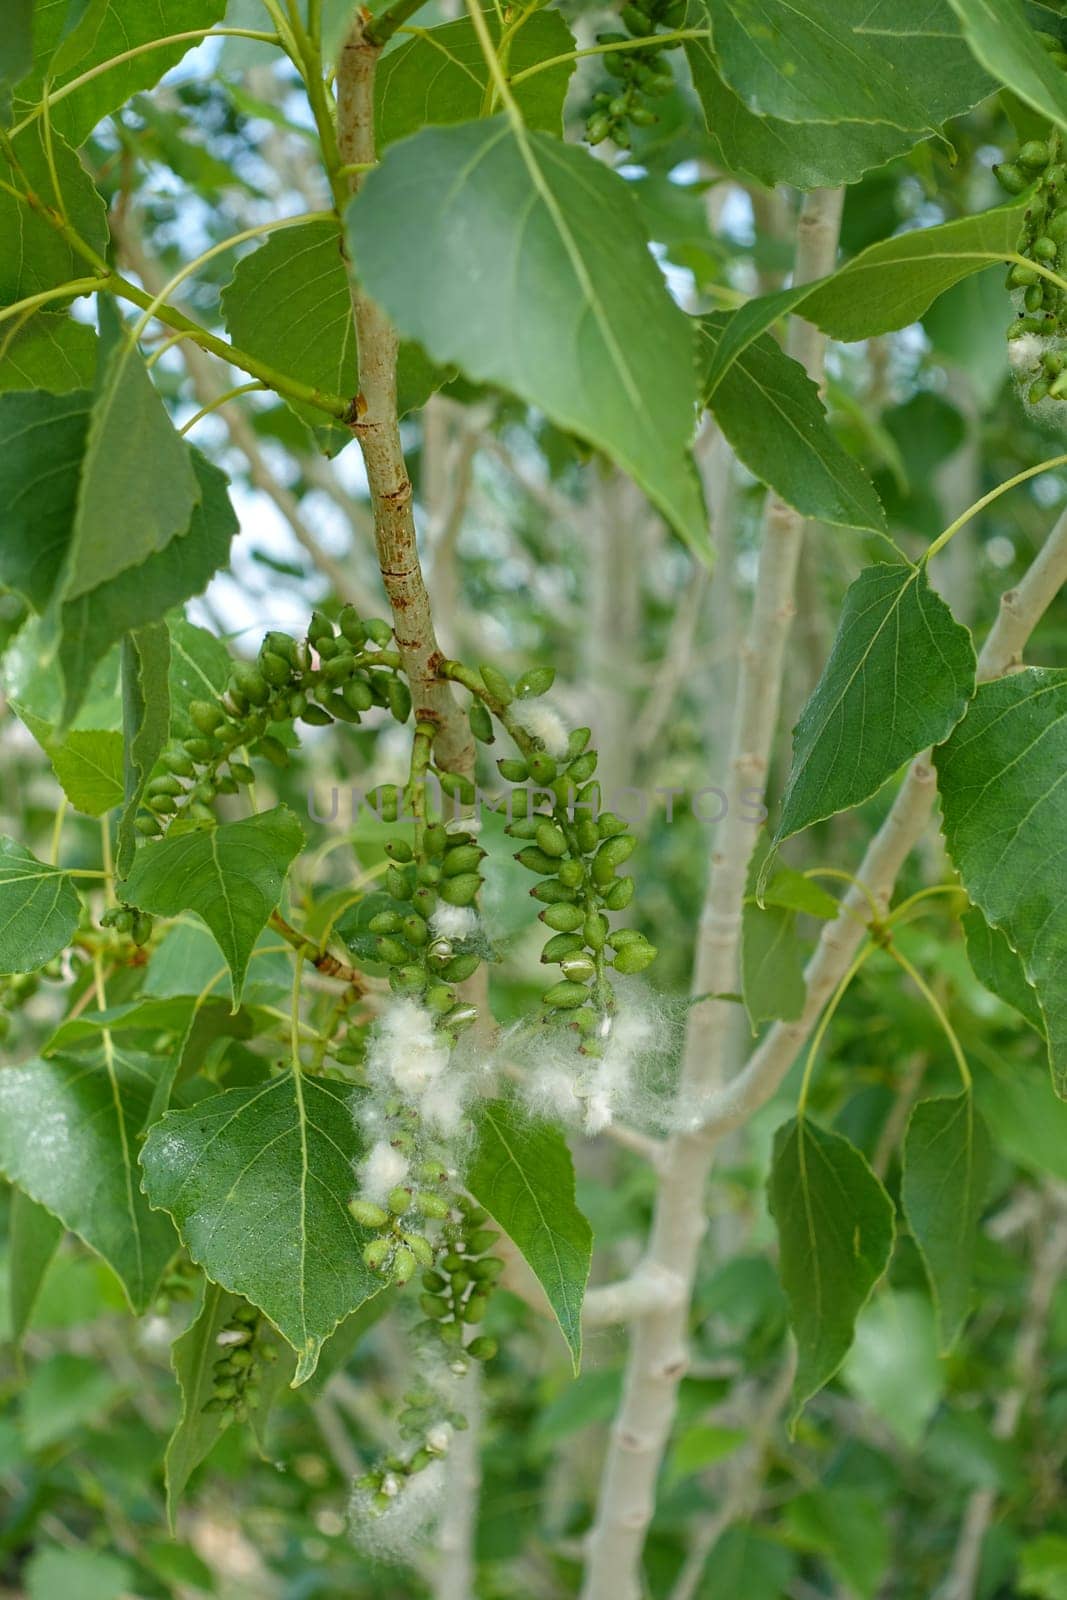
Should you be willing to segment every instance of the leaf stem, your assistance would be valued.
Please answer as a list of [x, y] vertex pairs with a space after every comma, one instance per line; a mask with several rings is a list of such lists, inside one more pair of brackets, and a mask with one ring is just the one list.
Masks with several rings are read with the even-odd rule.
[[679, 29], [668, 32], [577, 49], [537, 62], [513, 75], [510, 80], [511, 88], [541, 72], [569, 62], [595, 56], [659, 46], [676, 41], [708, 37], [708, 29]]
[[468, 12], [484, 57], [492, 84], [514, 127], [521, 130], [524, 126], [522, 114], [513, 95], [507, 78], [496, 51], [483, 13], [477, 0], [466, 0]]
[[905, 971], [929, 1006], [947, 1039], [958, 1068], [964, 1092], [970, 1093], [972, 1086], [971, 1074], [960, 1042], [943, 1007], [932, 989], [912, 962], [890, 943], [886, 948], [898, 965]]
[[58, 867], [63, 826], [68, 805], [68, 798], [64, 795], [58, 804], [51, 839], [51, 864]]
[[913, 894], [896, 906], [885, 921], [884, 926], [888, 928], [895, 926], [913, 906], [925, 900], [939, 895], [962, 895], [966, 893], [958, 883], [949, 884], [945, 883], [927, 887]]
[[81, 279], [77, 279], [18, 301], [0, 310], [0, 322], [23, 313], [31, 313], [39, 307], [56, 300], [71, 299], [95, 292], [106, 286], [106, 280], [99, 277], [89, 277]]
[[261, 380], [253, 380], [232, 387], [201, 407], [178, 431], [184, 438], [199, 421], [236, 397], [246, 393], [265, 390], [267, 386]]
[[368, 23], [364, 36], [369, 43], [379, 48], [383, 47], [398, 29], [425, 4], [425, 0], [394, 0], [394, 4]]
[[965, 524], [1008, 490], [1029, 479], [1067, 464], [1067, 454], [1061, 454], [1041, 462], [1018, 473], [1001, 483], [981, 497], [970, 506], [941, 533], [919, 560], [927, 563], [946, 546], [951, 539]]
[[805, 871], [803, 875], [806, 879], [829, 878], [847, 882], [865, 897], [872, 914], [871, 920], [876, 923], [880, 918], [880, 909], [869, 888], [853, 874], [844, 869], [827, 867], [817, 867]]
[[155, 50], [176, 44], [215, 37], [237, 37], [251, 39], [271, 44], [281, 43], [278, 34], [264, 31], [230, 27], [211, 27], [190, 30], [144, 42], [100, 63], [66, 83], [54, 93], [46, 96], [23, 120], [10, 129], [11, 136], [15, 137], [44, 113], [46, 103], [53, 107], [91, 81], [117, 66]]
[[806, 1060], [798, 1098], [796, 1116], [802, 1120], [806, 1113], [806, 1107], [816, 1059], [822, 1042], [832, 1020], [852, 981], [876, 946], [874, 940], [868, 940], [864, 944], [840, 980], [825, 1009], [813, 1036]]

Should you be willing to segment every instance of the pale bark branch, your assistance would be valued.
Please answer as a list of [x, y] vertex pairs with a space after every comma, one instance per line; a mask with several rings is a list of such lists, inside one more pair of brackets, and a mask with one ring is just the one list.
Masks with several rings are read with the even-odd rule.
[[[648, 1254], [650, 1262], [680, 1277], [685, 1291], [678, 1307], [644, 1317], [635, 1324], [622, 1404], [610, 1440], [582, 1595], [584, 1600], [637, 1600], [641, 1592], [640, 1563], [645, 1534], [653, 1511], [656, 1480], [673, 1419], [678, 1384], [686, 1369], [688, 1308], [705, 1221], [704, 1190], [711, 1159], [710, 1147], [699, 1138], [680, 1135], [666, 1157]], [[794, 606], [793, 594], [804, 523], [801, 516], [772, 495], [768, 502], [752, 618], [740, 661], [728, 782], [731, 802], [715, 845], [694, 970], [693, 993], [724, 993], [734, 989], [742, 903], [755, 834], [742, 803], [744, 789], [763, 791], [777, 722], [786, 644]], [[690, 1011], [680, 1090], [682, 1106], [720, 1082], [732, 1024], [731, 1007], [721, 1000], [696, 1003]], [[844, 193], [818, 190], [805, 198], [798, 227], [796, 281], [809, 281], [833, 269]], [[790, 330], [790, 352], [819, 383], [826, 336], [795, 319]]]
[[[437, 726], [436, 757], [445, 768], [470, 772], [474, 763], [474, 747], [468, 724], [447, 683], [436, 677], [441, 656], [418, 552], [413, 509], [413, 490], [404, 459], [397, 410], [397, 336], [383, 311], [352, 276], [351, 289], [359, 355], [360, 390], [350, 426], [362, 452], [370, 492], [379, 566], [392, 610], [396, 637], [413, 697], [415, 716]], [[347, 167], [374, 163], [374, 81], [380, 46], [367, 37], [361, 12], [342, 47], [337, 74], [337, 132], [341, 160]], [[359, 181], [355, 175], [350, 181], [354, 193]]]

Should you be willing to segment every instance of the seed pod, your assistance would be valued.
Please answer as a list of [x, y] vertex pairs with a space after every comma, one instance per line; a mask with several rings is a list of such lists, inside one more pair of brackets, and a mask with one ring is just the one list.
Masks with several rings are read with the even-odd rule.
[[391, 910], [385, 910], [376, 914], [369, 920], [368, 927], [371, 932], [377, 934], [393, 934], [400, 930], [402, 923], [402, 919], [399, 913]]
[[446, 851], [442, 865], [443, 877], [451, 878], [477, 869], [480, 862], [485, 857], [485, 851], [473, 844], [454, 845]]
[[429, 932], [425, 921], [414, 913], [405, 918], [403, 922], [403, 933], [409, 944], [419, 949], [428, 942]]
[[528, 764], [530, 777], [538, 784], [544, 786], [551, 784], [557, 774], [557, 762], [545, 752], [536, 752], [530, 758]]
[[444, 1018], [444, 1025], [454, 1034], [462, 1031], [477, 1022], [479, 1013], [475, 1005], [467, 1003], [459, 1003], [451, 1008]]
[[275, 688], [284, 687], [291, 681], [292, 669], [288, 661], [268, 650], [261, 649], [258, 659], [259, 670], [266, 683]]
[[388, 1218], [386, 1211], [380, 1206], [372, 1202], [357, 1198], [349, 1202], [349, 1210], [355, 1220], [362, 1226], [378, 1229], [386, 1225]]
[[264, 706], [270, 697], [270, 686], [258, 668], [249, 663], [241, 662], [233, 668], [232, 683], [251, 705]]
[[1041, 310], [1044, 303], [1046, 290], [1043, 285], [1034, 285], [1027, 288], [1024, 295], [1024, 305], [1027, 311], [1035, 313]]
[[588, 750], [571, 762], [567, 770], [567, 776], [577, 785], [583, 784], [590, 779], [597, 766], [598, 760], [598, 754], [596, 750]]
[[567, 842], [565, 836], [560, 828], [548, 820], [544, 820], [537, 824], [536, 840], [539, 847], [549, 857], [562, 857], [567, 851]]
[[189, 719], [200, 732], [206, 735], [211, 735], [226, 721], [225, 715], [217, 704], [199, 700], [195, 700], [190, 703], [188, 710]]
[[420, 885], [411, 895], [411, 902], [414, 910], [427, 921], [432, 916], [437, 904], [437, 893], [427, 885]]
[[390, 865], [386, 872], [386, 887], [388, 892], [393, 898], [404, 901], [411, 899], [414, 887], [410, 875], [394, 866]]
[[537, 816], [530, 818], [526, 818], [515, 821], [505, 827], [504, 832], [511, 837], [526, 842], [532, 842], [536, 837], [536, 833], [541, 820]]
[[392, 1277], [394, 1282], [400, 1286], [404, 1286], [414, 1274], [418, 1264], [414, 1254], [407, 1246], [400, 1246], [395, 1253], [392, 1265]]
[[312, 703], [308, 703], [300, 714], [298, 719], [312, 726], [331, 726], [334, 718], [324, 709]]
[[547, 941], [540, 958], [542, 963], [547, 964], [559, 962], [582, 949], [583, 942], [581, 936], [575, 933], [559, 933]]
[[569, 858], [559, 863], [558, 874], [560, 882], [567, 888], [576, 889], [582, 884], [585, 874], [585, 870], [581, 861]]
[[535, 698], [543, 695], [551, 689], [555, 679], [555, 669], [551, 667], [536, 667], [523, 672], [515, 682], [515, 693], [520, 699]]
[[178, 808], [177, 798], [168, 794], [153, 794], [146, 797], [146, 804], [158, 815], [164, 816], [174, 814]]
[[1001, 186], [1010, 194], [1017, 195], [1024, 192], [1032, 180], [1021, 168], [1012, 163], [993, 164], [993, 172]]
[[480, 964], [481, 959], [476, 952], [468, 952], [455, 956], [442, 967], [442, 975], [451, 983], [460, 983], [472, 976]]
[[574, 904], [559, 903], [548, 906], [540, 915], [540, 920], [554, 931], [568, 933], [573, 932], [583, 925], [585, 917], [581, 909]]
[[425, 830], [423, 837], [423, 848], [430, 855], [441, 854], [449, 842], [449, 836], [446, 830], [440, 823], [432, 825]]
[[491, 696], [503, 706], [509, 705], [514, 697], [512, 689], [506, 677], [493, 666], [486, 664], [482, 664], [479, 669], [483, 684]]
[[587, 142], [590, 146], [595, 146], [603, 142], [610, 135], [612, 124], [610, 117], [601, 112], [597, 112], [587, 120], [585, 137]]
[[546, 878], [529, 891], [531, 896], [546, 905], [569, 904], [574, 904], [578, 898], [575, 889], [566, 886], [556, 878]]
[[608, 921], [601, 913], [591, 912], [585, 917], [583, 930], [585, 941], [588, 947], [594, 950], [602, 949], [606, 941], [609, 929]]
[[1032, 171], [1039, 171], [1047, 167], [1050, 157], [1049, 145], [1043, 140], [1034, 139], [1025, 142], [1018, 151], [1016, 159], [1019, 164]]
[[521, 819], [528, 817], [530, 803], [530, 792], [524, 788], [517, 788], [511, 792], [510, 797], [511, 814], [514, 818]]
[[432, 985], [428, 988], [424, 997], [424, 1002], [428, 1009], [440, 1016], [444, 1016], [452, 1007], [455, 1002], [455, 991], [446, 983], [438, 983]]
[[355, 607], [347, 603], [341, 610], [338, 621], [341, 632], [349, 643], [357, 647], [361, 646], [366, 640], [366, 629]]
[[188, 738], [184, 742], [184, 748], [194, 762], [201, 763], [210, 760], [214, 752], [214, 744], [206, 739], [193, 736]]
[[424, 1288], [434, 1293], [438, 1293], [446, 1288], [447, 1280], [442, 1274], [435, 1270], [430, 1270], [423, 1273], [422, 1281]]
[[625, 862], [636, 848], [637, 840], [632, 834], [622, 833], [606, 839], [598, 850], [596, 860], [603, 860], [607, 862], [614, 868]]
[[557, 1009], [572, 1009], [584, 1003], [589, 996], [584, 984], [572, 982], [564, 979], [543, 993], [542, 1000], [548, 1006]]
[[402, 1236], [406, 1245], [414, 1254], [420, 1266], [426, 1267], [431, 1266], [434, 1258], [433, 1248], [425, 1237], [417, 1233], [411, 1232], [405, 1232]]
[[186, 749], [180, 746], [170, 746], [164, 750], [160, 759], [165, 768], [174, 775], [188, 778], [195, 776], [195, 767], [190, 755]]
[[642, 940], [629, 943], [616, 953], [613, 964], [616, 970], [624, 975], [639, 973], [649, 966], [656, 958], [657, 949], [646, 941]]
[[395, 676], [389, 679], [386, 690], [389, 709], [395, 720], [402, 724], [406, 722], [410, 716], [412, 707], [412, 698], [410, 690], [406, 682]]
[[507, 782], [517, 784], [524, 783], [529, 776], [529, 770], [526, 762], [515, 758], [503, 758], [497, 761], [497, 767], [500, 774]]
[[601, 836], [598, 830], [598, 824], [589, 817], [584, 817], [576, 823], [576, 836], [581, 850], [587, 854], [593, 852], [599, 845]]
[[150, 780], [146, 789], [146, 795], [150, 797], [157, 795], [180, 796], [184, 794], [184, 787], [177, 777], [171, 774], [164, 774]]
[[560, 964], [564, 977], [572, 983], [583, 984], [587, 983], [595, 976], [596, 968], [594, 961], [585, 953], [571, 955], [563, 959]]
[[491, 1228], [478, 1228], [469, 1234], [466, 1240], [467, 1255], [481, 1255], [495, 1243], [499, 1236], [498, 1232]]
[[286, 748], [278, 739], [271, 735], [265, 735], [260, 738], [256, 747], [256, 753], [264, 757], [277, 767], [284, 768], [289, 765], [289, 754]]
[[411, 1191], [402, 1185], [398, 1185], [390, 1191], [386, 1202], [389, 1209], [395, 1216], [403, 1216], [411, 1208], [412, 1200]]
[[604, 903], [611, 911], [619, 911], [625, 909], [632, 901], [635, 889], [635, 880], [630, 875], [614, 881], [607, 890], [604, 896]]
[[417, 1192], [414, 1198], [415, 1208], [424, 1216], [431, 1219], [443, 1220], [448, 1217], [450, 1209], [448, 1202], [442, 1197], [436, 1194], [428, 1192]]
[[449, 904], [456, 906], [467, 906], [474, 900], [480, 888], [482, 880], [478, 873], [463, 873], [453, 878], [443, 880], [439, 890], [441, 898]]
[[505, 1263], [502, 1259], [494, 1256], [485, 1256], [479, 1260], [472, 1262], [470, 1268], [471, 1275], [477, 1282], [492, 1282], [504, 1271]]
[[498, 1348], [497, 1340], [491, 1337], [482, 1335], [474, 1339], [466, 1347], [467, 1353], [475, 1359], [481, 1362], [487, 1362], [496, 1356]]
[[372, 706], [374, 702], [370, 687], [364, 679], [357, 677], [352, 677], [343, 686], [340, 692], [343, 700], [350, 710], [360, 713], [368, 711]]
[[1032, 267], [1021, 264], [1016, 264], [1011, 269], [1008, 275], [1008, 288], [1026, 287], [1039, 283], [1039, 275]]
[[380, 648], [386, 648], [393, 641], [393, 630], [389, 623], [380, 618], [372, 618], [365, 621], [364, 625], [367, 636], [376, 645]]
[[379, 936], [376, 941], [376, 959], [390, 966], [399, 966], [405, 964], [408, 959], [408, 952], [404, 945], [397, 940], [387, 936]]
[[1042, 377], [1036, 380], [1030, 387], [1027, 394], [1028, 404], [1037, 405], [1050, 394], [1050, 385], [1047, 378]]
[[394, 1248], [393, 1241], [390, 1237], [380, 1237], [369, 1242], [364, 1248], [362, 1253], [364, 1262], [371, 1271], [382, 1271], [389, 1260]]
[[516, 853], [514, 858], [529, 871], [541, 874], [555, 874], [558, 866], [558, 861], [535, 846], [529, 846]]
[[468, 1325], [480, 1323], [484, 1318], [488, 1305], [488, 1295], [484, 1293], [473, 1293], [466, 1302], [462, 1311], [462, 1321]]
[[1046, 262], [1055, 260], [1058, 252], [1057, 244], [1052, 238], [1046, 235], [1042, 235], [1035, 240], [1031, 249], [1031, 254], [1038, 259]]
[[439, 1295], [424, 1293], [419, 1296], [419, 1305], [426, 1316], [433, 1320], [442, 1320], [446, 1317], [451, 1315], [451, 1306], [447, 1299]]
[[230, 774], [239, 784], [248, 785], [254, 783], [255, 775], [253, 769], [246, 763], [239, 761], [235, 761], [231, 759], [228, 764]]
[[481, 743], [490, 744], [494, 742], [495, 736], [491, 715], [482, 701], [475, 698], [471, 703], [468, 714], [470, 727], [473, 735]]

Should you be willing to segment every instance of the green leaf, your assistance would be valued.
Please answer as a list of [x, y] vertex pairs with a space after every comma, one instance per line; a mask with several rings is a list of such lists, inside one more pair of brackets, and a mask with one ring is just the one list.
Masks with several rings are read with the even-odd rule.
[[[214, 1366], [222, 1354], [217, 1338], [243, 1301], [213, 1282], [204, 1281], [199, 1309], [190, 1325], [172, 1345], [171, 1360], [181, 1394], [180, 1418], [168, 1442], [164, 1465], [169, 1523], [174, 1528], [177, 1510], [190, 1476], [231, 1423], [226, 1416], [204, 1410], [213, 1396]], [[280, 1389], [291, 1381], [296, 1363], [290, 1350], [277, 1350], [278, 1360], [259, 1363], [259, 1403], [250, 1416], [262, 1448], [268, 1413]]]
[[1050, 58], [1035, 36], [1021, 0], [948, 0], [974, 55], [995, 79], [1010, 89], [1038, 113], [1067, 128], [1067, 83], [1061, 70]]
[[1062, 1182], [1067, 1182], [1067, 1103], [1054, 1097], [1050, 1089], [1047, 1070], [1016, 1059], [1001, 1067], [999, 1055], [985, 1061], [975, 1081], [975, 1094], [987, 1124], [996, 1130], [997, 1144], [1025, 1171], [1041, 1178], [1050, 1174]]
[[62, 1237], [63, 1229], [58, 1219], [18, 1187], [11, 1192], [9, 1224], [9, 1272], [11, 1332], [14, 1342], [18, 1343], [29, 1326], [42, 1282]]
[[103, 118], [124, 105], [136, 92], [151, 87], [197, 43], [196, 38], [145, 51], [106, 69], [68, 94], [62, 93], [73, 80], [83, 76], [139, 45], [219, 23], [225, 12], [227, 0], [153, 0], [151, 5], [130, 5], [127, 0], [97, 0], [70, 8], [59, 4], [39, 4], [35, 10], [34, 57], [32, 74], [19, 85], [15, 109], [24, 115], [38, 104], [44, 75], [49, 75], [52, 125], [78, 146]]
[[198, 499], [187, 531], [159, 552], [61, 607], [59, 660], [66, 686], [65, 714], [69, 720], [75, 714], [84, 687], [100, 659], [127, 632], [162, 620], [169, 610], [204, 591], [213, 575], [228, 563], [232, 540], [238, 529], [238, 521], [229, 498], [226, 475], [194, 449], [189, 454], [198, 489]]
[[778, 1596], [787, 1594], [796, 1569], [796, 1557], [781, 1544], [763, 1535], [752, 1525], [735, 1525], [728, 1528], [716, 1543], [703, 1577], [699, 1600], [753, 1600], [754, 1596]]
[[36, 1549], [25, 1566], [26, 1600], [70, 1600], [71, 1595], [80, 1600], [119, 1600], [130, 1591], [136, 1580], [129, 1563], [105, 1552], [84, 1546], [73, 1548], [43, 1545]]
[[[787, 356], [768, 333], [749, 344], [717, 384], [707, 403], [738, 457], [751, 472], [803, 515], [833, 524], [879, 532], [885, 531], [885, 516], [874, 487], [861, 466], [838, 443], [830, 429], [817, 388], [799, 363]], [[699, 319], [700, 363], [710, 365], [730, 316], [719, 313]]]
[[169, 684], [172, 736], [180, 741], [198, 732], [188, 717], [188, 706], [195, 700], [212, 700], [221, 696], [230, 676], [232, 661], [224, 644], [214, 635], [180, 617], [170, 622], [171, 660]]
[[742, 913], [741, 963], [742, 992], [753, 1035], [763, 1019], [793, 1020], [801, 1014], [806, 998], [803, 951], [796, 932], [796, 913], [779, 905], [761, 905], [753, 898], [746, 898]]
[[186, 1111], [169, 1111], [152, 1127], [141, 1153], [145, 1187], [152, 1205], [171, 1211], [188, 1251], [214, 1281], [258, 1306], [297, 1352], [296, 1385], [313, 1374], [322, 1344], [345, 1317], [381, 1290], [384, 1281], [365, 1266], [361, 1251], [371, 1235], [357, 1226], [347, 1207], [356, 1187], [352, 1169], [361, 1152], [352, 1116], [352, 1086], [291, 1072], [258, 1086], [228, 1090]]
[[148, 842], [137, 854], [121, 892], [128, 903], [161, 916], [175, 916], [186, 910], [195, 912], [209, 928], [230, 969], [235, 1010], [239, 1003], [252, 948], [279, 902], [288, 868], [305, 843], [305, 836], [294, 814], [282, 805], [247, 819]]
[[5, 18], [5, 27], [0, 40], [0, 124], [7, 126], [11, 119], [11, 93], [14, 85], [30, 72], [33, 56], [33, 0], [10, 0]]
[[790, 1305], [790, 1318], [798, 1348], [798, 1364], [794, 1387], [794, 1421], [806, 1401], [830, 1380], [838, 1370], [851, 1344], [855, 1319], [888, 1264], [894, 1240], [894, 1211], [888, 1195], [861, 1153], [847, 1139], [819, 1127], [802, 1117], [791, 1119], [776, 1132], [768, 1198], [778, 1231], [780, 1250], [779, 1274]]
[[[375, 147], [380, 155], [388, 145], [414, 134], [427, 125], [443, 125], [474, 121], [482, 115], [489, 79], [485, 56], [470, 18], [466, 17], [428, 29], [382, 58], [375, 82]], [[561, 137], [564, 100], [575, 64], [572, 58], [538, 72], [514, 86], [514, 94], [527, 126]], [[562, 16], [556, 11], [539, 11], [528, 18], [514, 35], [508, 52], [508, 72], [513, 77], [530, 67], [574, 51], [575, 40]], [[502, 22], [492, 7], [485, 12], [485, 20], [495, 44], [499, 42]]]
[[686, 40], [685, 47], [694, 86], [704, 113], [714, 163], [730, 172], [751, 177], [768, 188], [784, 182], [804, 190], [850, 183], [907, 150], [926, 135], [916, 130], [904, 131], [882, 123], [841, 122], [833, 124], [791, 123], [752, 113], [720, 76], [710, 38]]
[[116, 870], [120, 878], [125, 877], [133, 863], [137, 840], [134, 822], [150, 774], [168, 740], [170, 725], [169, 675], [170, 665], [170, 641], [166, 622], [158, 622], [130, 631], [123, 640], [123, 789], [125, 804], [117, 832]]
[[58, 396], [41, 392], [0, 394], [0, 582], [20, 592], [36, 611], [45, 611], [66, 555], [76, 504], [80, 468], [88, 430], [91, 396], [80, 390]]
[[836, 339], [854, 341], [902, 328], [921, 317], [937, 297], [956, 284], [1016, 250], [1027, 202], [1018, 201], [934, 227], [909, 231], [871, 245], [835, 273], [811, 285], [797, 286], [749, 301], [730, 317], [705, 376], [706, 404], [730, 366], [747, 347], [779, 318], [794, 310]]
[[34, 1452], [48, 1449], [88, 1425], [97, 1422], [121, 1398], [122, 1384], [98, 1359], [60, 1352], [35, 1365], [22, 1396], [22, 1437], [27, 1449]]
[[936, 1305], [941, 1350], [947, 1351], [955, 1342], [969, 1311], [978, 1226], [991, 1171], [992, 1157], [988, 1132], [969, 1091], [959, 1095], [919, 1101], [910, 1115], [904, 1146], [901, 1199], [906, 1220], [922, 1256]]
[[0, 392], [15, 390], [44, 390], [54, 394], [65, 394], [74, 389], [91, 389], [95, 379], [98, 345], [97, 335], [93, 329], [68, 317], [41, 311], [23, 324], [5, 345], [3, 359], [0, 363]]
[[684, 1429], [672, 1447], [665, 1475], [672, 1485], [686, 1478], [702, 1472], [734, 1453], [746, 1441], [747, 1435], [743, 1429], [697, 1423]]
[[774, 868], [768, 881], [761, 891], [761, 903], [766, 906], [777, 906], [830, 921], [837, 916], [840, 908], [838, 901], [811, 878], [786, 866], [779, 865]]
[[872, 1299], [857, 1321], [854, 1341], [842, 1369], [842, 1379], [852, 1393], [870, 1408], [907, 1450], [916, 1450], [945, 1390], [945, 1373], [939, 1358], [934, 1312], [928, 1298], [919, 1290], [884, 1290]]
[[[57, 193], [40, 122], [11, 138], [0, 150], [0, 177], [22, 195], [32, 194], [42, 206], [65, 210], [69, 223], [95, 252], [105, 256], [109, 239], [104, 202], [75, 151], [56, 133], [52, 145]], [[92, 270], [40, 211], [6, 190], [0, 190], [0, 304], [7, 305], [57, 286], [92, 275]]]
[[177, 1242], [168, 1218], [151, 1212], [138, 1184], [135, 1141], [145, 1122], [159, 1061], [121, 1050], [106, 1038], [100, 1049], [74, 1056], [32, 1061], [0, 1071], [0, 1170], [106, 1261], [122, 1283], [134, 1312], [146, 1310]]
[[530, 1266], [546, 1294], [572, 1355], [575, 1372], [579, 1369], [582, 1346], [581, 1309], [591, 1262], [592, 1236], [589, 1225], [575, 1203], [574, 1172], [570, 1152], [558, 1129], [528, 1120], [508, 1101], [481, 1103], [475, 1110], [475, 1149], [465, 1178], [470, 1191], [506, 1232]]
[[991, 927], [977, 908], [971, 906], [961, 917], [968, 958], [975, 975], [984, 986], [1023, 1017], [1036, 1032], [1045, 1038], [1045, 1026], [1035, 991], [1028, 981], [1021, 961], [1002, 930]]
[[50, 759], [53, 770], [71, 804], [86, 815], [98, 817], [121, 802], [123, 794], [123, 758], [121, 733], [102, 729], [79, 729], [62, 734], [53, 725], [15, 701], [14, 709]]
[[68, 945], [78, 924], [82, 903], [67, 874], [36, 859], [31, 852], [11, 838], [0, 835], [0, 974], [31, 972], [43, 966]]
[[186, 533], [202, 493], [189, 449], [176, 430], [136, 348], [107, 298], [101, 298], [101, 322], [106, 348], [98, 373], [63, 586], [63, 599], [69, 602], [100, 588], [102, 584], [164, 550], [173, 538]]
[[833, 1572], [841, 1579], [850, 1600], [874, 1600], [882, 1584], [890, 1558], [890, 1533], [883, 1502], [867, 1488], [842, 1483], [791, 1498], [786, 1511], [786, 1524], [790, 1541], [795, 1547], [824, 1555]]
[[965, 718], [936, 756], [946, 844], [969, 896], [991, 926], [1003, 932], [1036, 993], [1046, 1029], [1053, 1080], [1060, 1097], [1067, 1098], [1067, 910], [1062, 864], [1067, 855], [1067, 670], [1033, 668], [980, 687]]
[[388, 150], [347, 213], [355, 265], [365, 285], [403, 333], [417, 340], [436, 362], [457, 365], [472, 379], [501, 385], [611, 456], [629, 473], [694, 549], [707, 554], [706, 518], [688, 449], [695, 422], [696, 378], [691, 333], [686, 319], [672, 300], [647, 246], [628, 185], [585, 151], [496, 119], [424, 131]]
[[[287, 376], [329, 394], [354, 397], [358, 389], [358, 357], [350, 290], [339, 227], [325, 220], [278, 230], [260, 248], [241, 259], [222, 295], [223, 320], [234, 342]], [[403, 344], [398, 357], [398, 411], [401, 416], [423, 404], [448, 375], [433, 368], [416, 345]], [[288, 402], [297, 416], [314, 428], [327, 452], [335, 453], [353, 438], [348, 428], [330, 423], [318, 409], [300, 402]]]
[[877, 792], [900, 766], [929, 745], [944, 739], [964, 714], [974, 688], [975, 658], [968, 630], [956, 622], [944, 601], [931, 589], [924, 566], [878, 565], [866, 569], [847, 590], [831, 656], [794, 730], [792, 767], [775, 840], [776, 844], [820, 820], [856, 806]]
[[889, 124], [902, 129], [931, 129], [951, 114], [966, 109], [994, 89], [969, 52], [946, 0], [853, 0], [722, 0], [714, 9], [715, 48], [723, 76], [752, 112], [790, 122], [813, 123], [852, 121]]

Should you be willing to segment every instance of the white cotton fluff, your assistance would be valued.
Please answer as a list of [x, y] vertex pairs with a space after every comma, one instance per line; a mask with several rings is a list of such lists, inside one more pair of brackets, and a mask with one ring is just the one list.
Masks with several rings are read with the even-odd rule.
[[409, 1160], [385, 1140], [379, 1140], [373, 1146], [359, 1168], [360, 1193], [367, 1199], [380, 1203], [385, 1200], [392, 1190], [403, 1183], [409, 1172]]
[[1045, 348], [1045, 342], [1039, 335], [1027, 334], [1008, 342], [1008, 360], [1013, 369], [1027, 370], [1036, 366]]
[[383, 1090], [395, 1089], [412, 1103], [419, 1104], [429, 1089], [447, 1070], [450, 1050], [436, 1032], [432, 1015], [408, 997], [394, 1001], [378, 1020], [368, 1045], [367, 1070], [372, 1083]]
[[375, 1509], [369, 1491], [356, 1489], [353, 1493], [349, 1508], [349, 1527], [353, 1542], [369, 1556], [382, 1561], [394, 1563], [409, 1563], [427, 1542], [432, 1529], [440, 1515], [446, 1480], [444, 1461], [437, 1460], [405, 1480], [396, 1480], [396, 1492], [390, 1496], [390, 1504], [380, 1512]]
[[439, 937], [455, 940], [470, 938], [476, 933], [479, 923], [477, 912], [469, 906], [454, 906], [441, 902], [430, 917], [430, 928]]
[[548, 754], [557, 760], [561, 760], [568, 754], [569, 732], [563, 719], [555, 709], [540, 699], [514, 701], [509, 708], [509, 712], [514, 721], [529, 734], [540, 742]]

